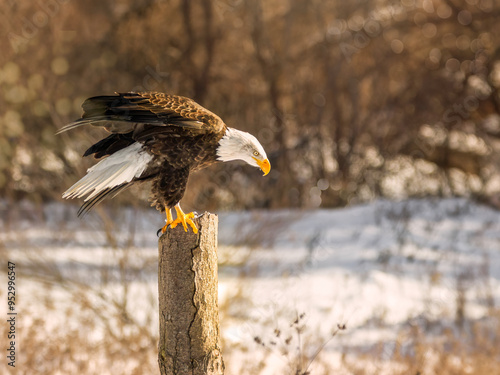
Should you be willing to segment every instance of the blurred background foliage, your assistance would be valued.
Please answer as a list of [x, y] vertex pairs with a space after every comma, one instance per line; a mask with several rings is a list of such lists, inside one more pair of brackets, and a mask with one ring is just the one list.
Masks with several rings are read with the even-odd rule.
[[[104, 135], [93, 128], [55, 135], [57, 129], [82, 115], [80, 105], [86, 97], [117, 92], [153, 90], [190, 96], [222, 117], [227, 124], [253, 133], [261, 140], [274, 166], [270, 175], [262, 179], [258, 171], [238, 163], [215, 166], [192, 176], [184, 206], [196, 210], [294, 207], [308, 208], [341, 206], [380, 197], [401, 198], [409, 196], [474, 196], [496, 205], [500, 190], [500, 21], [500, 3], [493, 0], [406, 0], [400, 1], [244, 0], [123, 0], [114, 2], [62, 0], [34, 2], [4, 0], [0, 15], [0, 197], [14, 203], [25, 197], [40, 203], [59, 199], [62, 192], [83, 175], [93, 161], [80, 159], [87, 146]], [[144, 188], [118, 196], [115, 205], [130, 200], [131, 193], [148, 199]]]

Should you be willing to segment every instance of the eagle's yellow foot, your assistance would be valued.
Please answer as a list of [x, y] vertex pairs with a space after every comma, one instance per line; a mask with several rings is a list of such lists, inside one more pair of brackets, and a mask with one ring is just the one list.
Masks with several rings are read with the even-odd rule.
[[188, 230], [187, 225], [190, 225], [192, 229], [195, 234], [199, 232], [195, 224], [192, 219], [195, 216], [193, 212], [186, 214], [183, 212], [179, 204], [175, 205], [175, 209], [177, 213], [177, 217], [175, 221], [174, 221], [170, 224], [171, 228], [175, 228], [180, 222], [183, 226], [185, 231], [187, 232]]
[[166, 220], [166, 225], [162, 227], [161, 232], [164, 233], [165, 233], [169, 225], [171, 225], [174, 221], [172, 216], [171, 211], [168, 207], [165, 206]]

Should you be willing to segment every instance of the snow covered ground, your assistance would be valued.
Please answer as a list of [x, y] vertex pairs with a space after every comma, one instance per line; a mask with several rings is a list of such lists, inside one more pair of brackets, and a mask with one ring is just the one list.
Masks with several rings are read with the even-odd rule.
[[[369, 374], [391, 373], [389, 365], [398, 352], [411, 352], [415, 336], [408, 333], [418, 328], [428, 337], [442, 339], [444, 331], [459, 335], [478, 321], [496, 326], [490, 312], [500, 304], [500, 212], [464, 199], [424, 199], [398, 202], [378, 201], [366, 205], [334, 210], [219, 213], [219, 299], [227, 374], [292, 374], [297, 367], [319, 373], [350, 373], [344, 362], [376, 352], [377, 362], [364, 367]], [[148, 328], [154, 338], [158, 325], [156, 318], [157, 246], [156, 229], [162, 226], [162, 217], [154, 211], [123, 210], [109, 217], [96, 215], [81, 221], [75, 218], [76, 207], [54, 204], [36, 213], [29, 205], [13, 214], [3, 210], [0, 237], [3, 258], [15, 262], [19, 270], [19, 310], [23, 312], [24, 325], [45, 313], [50, 299], [50, 314], [43, 320], [46, 326], [55, 328], [64, 319], [77, 330], [83, 319], [77, 315], [68, 319], [68, 305], [78, 303], [82, 297], [76, 290], [89, 290], [92, 311], [106, 310], [108, 301], [127, 301], [125, 306], [131, 319]], [[96, 342], [102, 339], [105, 325], [98, 325], [87, 333]], [[150, 356], [155, 356], [153, 345]]]

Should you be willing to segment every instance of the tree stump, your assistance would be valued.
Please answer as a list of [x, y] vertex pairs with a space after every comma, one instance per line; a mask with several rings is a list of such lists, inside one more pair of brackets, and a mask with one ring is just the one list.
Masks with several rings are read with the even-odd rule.
[[218, 306], [217, 228], [218, 224], [217, 215], [206, 212], [195, 221], [199, 230], [197, 234], [192, 233], [191, 227], [186, 233], [181, 225], [173, 229], [169, 228], [159, 240], [159, 312], [160, 332], [158, 361], [162, 375], [207, 375], [221, 375], [225, 370], [220, 345], [220, 336]]

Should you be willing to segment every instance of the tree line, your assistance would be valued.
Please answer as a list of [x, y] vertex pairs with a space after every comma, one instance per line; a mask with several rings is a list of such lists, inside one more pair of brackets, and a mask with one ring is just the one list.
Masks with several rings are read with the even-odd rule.
[[[93, 162], [80, 159], [85, 148], [103, 135], [93, 129], [54, 136], [57, 129], [81, 115], [80, 105], [86, 97], [116, 92], [157, 90], [191, 97], [223, 118], [228, 125], [254, 133], [268, 152], [273, 168], [267, 178], [258, 178], [258, 172], [237, 163], [225, 164], [192, 176], [184, 204], [198, 210], [220, 208], [336, 207], [380, 197], [397, 198], [412, 196], [475, 196], [494, 204], [500, 189], [500, 175], [498, 155], [500, 128], [500, 4], [487, 0], [360, 1], [280, 0], [261, 1], [223, 0], [153, 0], [115, 2], [54, 0], [34, 5], [9, 0], [1, 11], [0, 104], [0, 193], [8, 202], [26, 198], [41, 202], [60, 199], [60, 193], [82, 175]], [[144, 190], [137, 192], [146, 199]]]

